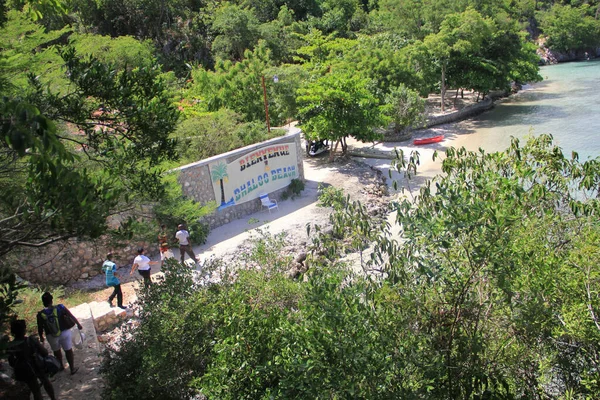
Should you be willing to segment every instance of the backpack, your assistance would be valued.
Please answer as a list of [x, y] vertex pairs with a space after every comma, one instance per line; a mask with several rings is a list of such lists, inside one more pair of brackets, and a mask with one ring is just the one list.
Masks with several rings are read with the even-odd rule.
[[45, 331], [47, 335], [52, 335], [56, 337], [60, 336], [61, 332], [59, 321], [58, 311], [58, 307], [53, 307], [52, 310], [45, 309], [39, 312], [42, 320], [43, 320]]

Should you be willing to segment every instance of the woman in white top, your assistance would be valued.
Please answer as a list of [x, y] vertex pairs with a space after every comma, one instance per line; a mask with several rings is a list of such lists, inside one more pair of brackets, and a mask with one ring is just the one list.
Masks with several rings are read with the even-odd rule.
[[141, 246], [137, 251], [138, 255], [135, 257], [130, 274], [131, 275], [137, 267], [139, 274], [143, 277], [145, 286], [149, 286], [152, 283], [150, 278], [151, 264], [157, 264], [161, 262], [157, 261], [151, 261], [148, 257], [144, 255], [144, 250]]

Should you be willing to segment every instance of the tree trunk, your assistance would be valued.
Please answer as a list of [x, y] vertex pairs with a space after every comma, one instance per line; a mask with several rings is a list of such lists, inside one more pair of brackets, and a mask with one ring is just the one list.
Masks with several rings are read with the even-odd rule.
[[334, 155], [337, 150], [338, 145], [340, 142], [338, 139], [332, 149], [330, 149], [329, 157], [329, 161], [332, 162], [334, 161]]
[[441, 111], [444, 112], [445, 110], [445, 90], [446, 92], [445, 83], [445, 71], [446, 67], [445, 63], [442, 64], [441, 79]]
[[347, 146], [346, 137], [343, 137], [340, 141], [342, 147], [342, 151], [343, 155], [346, 155], [347, 151]]

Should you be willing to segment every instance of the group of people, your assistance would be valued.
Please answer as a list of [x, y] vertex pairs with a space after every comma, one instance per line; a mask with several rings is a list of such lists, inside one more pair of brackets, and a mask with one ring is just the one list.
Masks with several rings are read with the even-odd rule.
[[[150, 286], [152, 282], [150, 277], [151, 273], [151, 266], [163, 263], [165, 259], [173, 257], [169, 247], [169, 238], [166, 225], [161, 225], [161, 229], [158, 235], [159, 248], [161, 259], [160, 261], [151, 261], [145, 254], [145, 249], [141, 247], [137, 249], [137, 255], [134, 260], [131, 269], [130, 274], [131, 276], [136, 269], [143, 279], [145, 286]], [[102, 265], [102, 269], [106, 276], [106, 285], [113, 288], [113, 292], [109, 297], [108, 302], [113, 308], [113, 301], [116, 296], [117, 300], [117, 306], [123, 309], [127, 308], [123, 303], [123, 296], [117, 271], [118, 267], [113, 261], [113, 253], [107, 253], [106, 260]], [[184, 264], [185, 256], [187, 253], [196, 264], [197, 263], [196, 256], [193, 250], [190, 240], [190, 235], [185, 226], [186, 225], [180, 224], [175, 236], [179, 244], [181, 264]]]
[[[64, 351], [71, 375], [79, 371], [74, 362], [74, 358], [71, 329], [75, 326], [81, 331], [82, 326], [74, 315], [63, 304], [53, 305], [53, 296], [49, 292], [45, 292], [41, 297], [44, 308], [37, 315], [37, 324], [39, 340], [35, 337], [26, 335], [27, 330], [25, 320], [14, 320], [10, 323], [13, 340], [8, 347], [9, 363], [13, 367], [16, 380], [26, 383], [35, 400], [42, 399], [42, 385], [51, 400], [55, 400], [56, 396], [47, 371], [39, 361], [51, 357], [43, 344], [46, 338], [60, 367], [59, 372], [64, 370], [62, 351]], [[139, 248], [131, 269], [130, 274], [137, 270], [147, 286], [152, 284], [150, 277], [151, 265], [162, 264], [164, 260], [174, 256], [169, 248], [169, 239], [166, 226], [162, 225], [158, 238], [161, 261], [152, 261], [145, 254], [144, 248]], [[113, 260], [113, 253], [108, 253], [102, 266], [102, 270], [106, 277], [106, 285], [114, 289], [107, 302], [113, 307], [113, 300], [117, 298], [117, 306], [123, 309], [127, 308], [123, 303], [123, 295], [116, 264]], [[190, 240], [190, 235], [185, 226], [180, 224], [175, 236], [179, 244], [182, 265], [187, 253], [196, 264], [197, 262]]]
[[78, 370], [74, 362], [74, 358], [71, 329], [75, 326], [81, 331], [82, 326], [74, 315], [62, 304], [53, 305], [53, 297], [49, 292], [45, 292], [41, 297], [44, 308], [37, 313], [37, 324], [39, 340], [32, 336], [26, 336], [26, 320], [11, 320], [11, 333], [14, 339], [9, 344], [7, 351], [9, 355], [9, 363], [13, 367], [15, 379], [26, 384], [33, 395], [35, 400], [42, 399], [40, 381], [51, 400], [56, 399], [53, 387], [43, 363], [44, 359], [50, 357], [49, 352], [43, 344], [45, 338], [48, 342], [55, 358], [60, 366], [59, 371], [65, 370], [61, 348], [64, 351], [71, 375], [75, 374]]

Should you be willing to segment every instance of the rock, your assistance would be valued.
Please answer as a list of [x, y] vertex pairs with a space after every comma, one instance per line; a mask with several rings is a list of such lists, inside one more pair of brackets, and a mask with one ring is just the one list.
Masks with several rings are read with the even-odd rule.
[[294, 261], [295, 262], [299, 264], [305, 261], [307, 257], [307, 253], [305, 252], [301, 252], [303, 253], [299, 253], [295, 258]]

